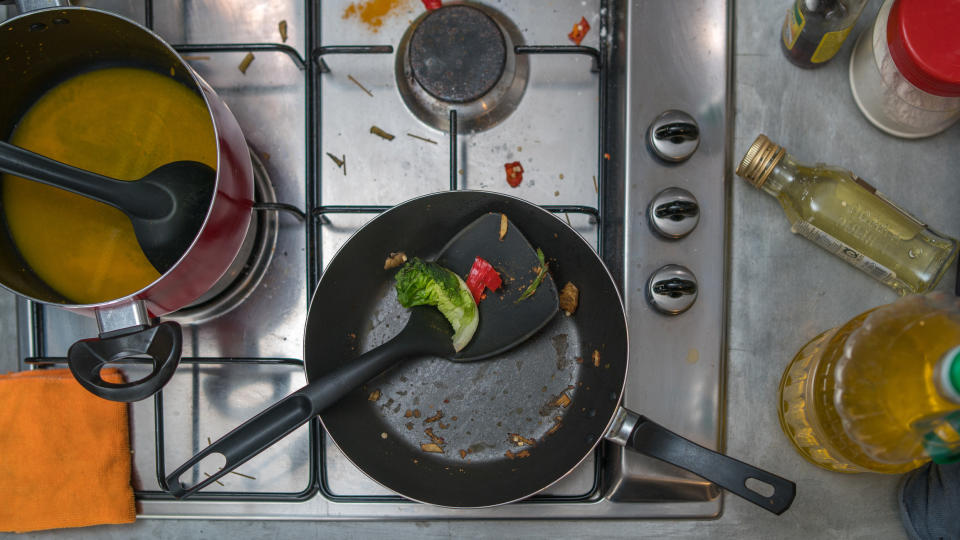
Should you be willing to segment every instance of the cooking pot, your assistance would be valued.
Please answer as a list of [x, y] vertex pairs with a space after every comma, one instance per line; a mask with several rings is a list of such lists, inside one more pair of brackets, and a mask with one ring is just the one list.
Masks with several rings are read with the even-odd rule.
[[[205, 103], [216, 140], [217, 155], [215, 189], [202, 226], [179, 260], [152, 282], [132, 294], [93, 304], [75, 304], [44, 282], [24, 261], [13, 241], [5, 220], [0, 226], [0, 285], [23, 297], [96, 318], [100, 336], [76, 342], [68, 352], [70, 368], [80, 383], [96, 395], [114, 401], [136, 401], [154, 394], [173, 376], [180, 359], [182, 338], [180, 326], [174, 322], [154, 323], [155, 318], [190, 305], [210, 289], [223, 276], [241, 248], [251, 217], [254, 189], [252, 164], [244, 137], [232, 112], [207, 83], [162, 39], [139, 24], [119, 16], [91, 9], [58, 5], [66, 2], [17, 1], [21, 14], [0, 24], [0, 133], [0, 139], [8, 140], [19, 119], [47, 90], [76, 75], [104, 67], [135, 67], [166, 75], [193, 91]], [[153, 370], [146, 378], [123, 384], [106, 383], [99, 375], [100, 368], [108, 362], [144, 354], [153, 361]]]

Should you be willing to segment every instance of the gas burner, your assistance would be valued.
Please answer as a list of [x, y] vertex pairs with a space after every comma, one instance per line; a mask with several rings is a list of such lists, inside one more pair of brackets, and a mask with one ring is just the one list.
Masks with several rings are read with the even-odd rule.
[[[253, 210], [245, 239], [236, 257], [221, 279], [205, 294], [190, 305], [164, 317], [182, 324], [201, 324], [226, 314], [244, 301], [259, 284], [272, 258], [278, 235], [278, 217], [276, 211], [262, 212]], [[276, 196], [266, 168], [256, 153], [251, 148], [250, 153], [253, 166], [255, 191], [254, 197], [255, 203], [277, 203]]]
[[398, 87], [404, 102], [414, 115], [431, 127], [445, 131], [449, 130], [449, 110], [457, 110], [458, 132], [482, 131], [497, 125], [515, 110], [526, 88], [529, 66], [527, 57], [514, 54], [514, 46], [522, 44], [522, 36], [514, 24], [501, 14], [487, 7], [468, 4], [451, 4], [426, 13], [413, 22], [405, 33], [398, 48], [395, 70]]

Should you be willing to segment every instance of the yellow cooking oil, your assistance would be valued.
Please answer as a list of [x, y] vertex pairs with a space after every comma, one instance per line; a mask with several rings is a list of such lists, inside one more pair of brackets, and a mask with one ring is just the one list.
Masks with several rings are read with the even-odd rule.
[[[175, 161], [194, 160], [216, 168], [217, 154], [214, 130], [205, 103], [196, 93], [167, 75], [137, 68], [115, 67], [82, 73], [50, 89], [30, 107], [13, 131], [10, 143], [68, 164], [121, 180], [137, 180], [160, 166]], [[75, 194], [10, 175], [2, 176], [3, 211], [10, 234], [25, 262], [48, 285], [71, 302], [81, 304], [98, 303], [122, 297], [142, 289], [160, 276], [141, 251], [129, 219], [120, 210]]]
[[960, 456], [960, 337], [960, 308], [956, 299], [940, 293], [928, 295], [912, 295], [859, 315], [843, 325], [820, 334], [803, 347], [785, 370], [780, 386], [779, 414], [782, 428], [799, 453], [809, 461], [828, 470], [852, 473], [862, 472], [901, 473], [911, 470], [934, 458], [941, 462], [950, 462]]
[[901, 295], [927, 292], [937, 283], [957, 256], [958, 241], [938, 233], [891, 201], [865, 181], [847, 170], [823, 164], [809, 165], [798, 162], [781, 147], [760, 135], [748, 150], [738, 168], [737, 173], [779, 201], [791, 226], [792, 232], [806, 238], [891, 288]]

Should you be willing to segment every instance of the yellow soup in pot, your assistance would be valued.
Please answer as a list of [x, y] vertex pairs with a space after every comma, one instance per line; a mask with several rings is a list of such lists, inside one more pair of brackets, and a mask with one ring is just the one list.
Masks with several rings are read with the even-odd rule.
[[[22, 117], [10, 138], [13, 144], [71, 165], [122, 180], [136, 180], [167, 163], [184, 160], [199, 161], [216, 169], [217, 153], [214, 131], [205, 103], [193, 91], [168, 76], [137, 68], [107, 68], [75, 76], [45, 93]], [[59, 189], [9, 175], [2, 176], [2, 198], [7, 227], [19, 251], [34, 272], [52, 288], [74, 303], [98, 303], [126, 296], [150, 284], [160, 276], [142, 252], [127, 215], [110, 206]]]

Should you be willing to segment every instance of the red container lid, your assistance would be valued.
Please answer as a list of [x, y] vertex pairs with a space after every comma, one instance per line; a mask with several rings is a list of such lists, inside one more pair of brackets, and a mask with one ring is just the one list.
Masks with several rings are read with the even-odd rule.
[[960, 0], [895, 0], [890, 11], [887, 27], [887, 42], [891, 57], [902, 75], [916, 87], [930, 94], [949, 97], [960, 97]]

